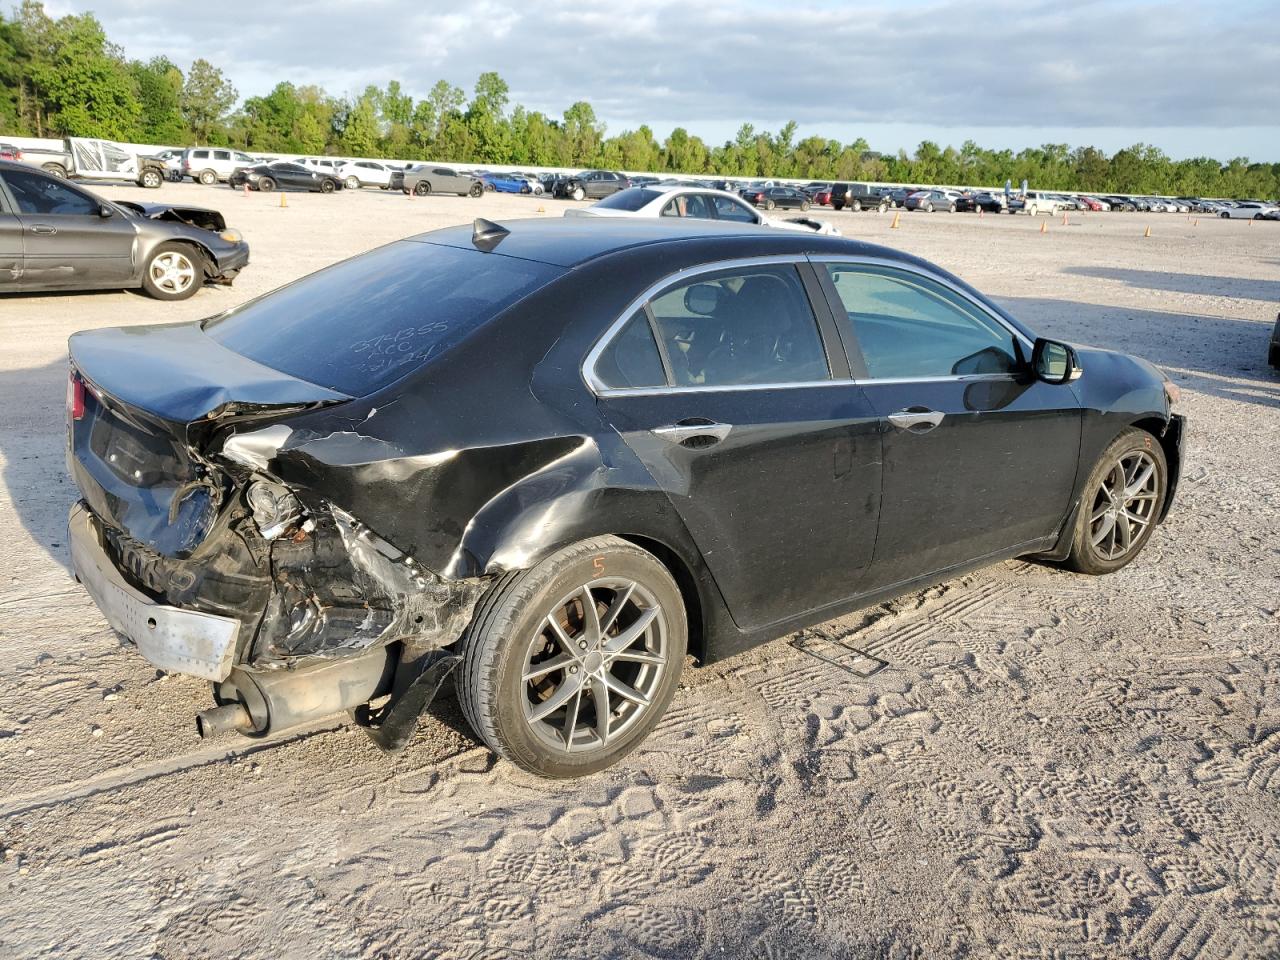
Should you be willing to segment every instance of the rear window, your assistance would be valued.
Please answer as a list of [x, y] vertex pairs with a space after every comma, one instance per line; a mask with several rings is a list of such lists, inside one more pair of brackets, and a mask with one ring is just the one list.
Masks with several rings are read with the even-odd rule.
[[400, 241], [318, 272], [206, 322], [206, 333], [228, 349], [289, 375], [355, 396], [367, 395], [404, 376], [431, 356], [441, 353], [507, 307], [562, 274], [560, 267], [476, 251], [414, 241]]
[[643, 188], [632, 188], [618, 191], [594, 205], [601, 208], [616, 209], [634, 212], [639, 210], [644, 206], [662, 195], [660, 191]]

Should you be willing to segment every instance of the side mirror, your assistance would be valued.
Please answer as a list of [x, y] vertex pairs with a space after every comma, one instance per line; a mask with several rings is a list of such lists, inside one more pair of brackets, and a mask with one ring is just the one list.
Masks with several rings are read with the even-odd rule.
[[1042, 381], [1051, 384], [1064, 384], [1078, 379], [1083, 372], [1074, 350], [1067, 344], [1038, 337], [1034, 345], [1031, 364], [1036, 377]]
[[114, 214], [114, 209], [110, 206], [106, 204], [100, 204], [98, 212], [100, 217], [104, 219], [111, 218]]

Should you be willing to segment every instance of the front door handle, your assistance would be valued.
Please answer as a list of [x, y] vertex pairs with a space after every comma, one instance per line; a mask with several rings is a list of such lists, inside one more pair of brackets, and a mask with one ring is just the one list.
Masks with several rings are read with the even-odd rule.
[[896, 428], [919, 434], [926, 433], [938, 426], [943, 420], [945, 416], [943, 412], [914, 407], [887, 416], [889, 420]]
[[725, 439], [732, 429], [732, 425], [707, 421], [698, 423], [683, 422], [668, 426], [653, 429], [652, 433], [658, 437], [669, 442], [691, 447], [704, 447], [713, 445]]
[[56, 228], [50, 225], [44, 224], [35, 224], [30, 228], [33, 234], [49, 236], [55, 235], [57, 232]]

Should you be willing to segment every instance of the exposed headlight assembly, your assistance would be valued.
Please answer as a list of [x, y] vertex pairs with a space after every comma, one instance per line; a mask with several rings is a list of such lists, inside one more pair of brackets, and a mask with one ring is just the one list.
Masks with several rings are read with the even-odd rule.
[[265, 540], [275, 540], [290, 529], [302, 516], [303, 510], [296, 497], [286, 487], [266, 481], [260, 480], [252, 483], [247, 490], [246, 498], [261, 535]]
[[232, 229], [226, 229], [219, 234], [220, 238], [231, 243], [239, 243], [243, 238], [239, 231]]

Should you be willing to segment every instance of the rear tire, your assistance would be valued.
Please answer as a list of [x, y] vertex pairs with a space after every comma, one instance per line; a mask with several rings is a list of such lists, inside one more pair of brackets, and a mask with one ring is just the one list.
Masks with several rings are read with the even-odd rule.
[[421, 197], [426, 196], [431, 192], [431, 185], [426, 180], [420, 180], [415, 185], [414, 190], [414, 194]]
[[258, 182], [258, 188], [260, 192], [270, 192], [274, 190], [276, 186], [275, 181], [269, 177], [261, 177]]
[[859, 212], [863, 209], [861, 201], [859, 199], [855, 199], [851, 206], [851, 210], [855, 212]]
[[356, 190], [360, 189], [362, 185], [358, 178], [353, 175], [346, 178], [345, 185], [347, 190]]
[[157, 189], [163, 184], [163, 178], [159, 171], [153, 168], [147, 168], [142, 171], [139, 177], [138, 184], [142, 187], [148, 189]]
[[580, 186], [573, 188], [571, 195], [573, 200], [578, 201], [585, 199], [585, 190]]
[[[526, 770], [543, 777], [566, 778], [587, 775], [611, 765], [635, 748], [662, 717], [677, 687], [687, 647], [687, 626], [681, 593], [667, 569], [649, 553], [618, 537], [602, 536], [564, 548], [528, 570], [512, 573], [499, 580], [481, 601], [461, 642], [462, 660], [457, 673], [458, 698], [464, 714], [475, 732], [494, 752]], [[635, 637], [613, 659], [608, 659], [610, 643], [630, 631]], [[606, 704], [603, 716], [596, 714], [598, 696]]]
[[474, 183], [470, 188], [468, 195], [472, 198], [479, 198], [484, 194], [484, 189], [482, 185], [478, 183]]
[[216, 184], [218, 178], [216, 172], [212, 170], [204, 170], [197, 176], [200, 183], [207, 186]]
[[42, 169], [48, 173], [60, 178], [67, 178], [67, 169], [59, 163], [51, 163], [42, 164]]
[[337, 182], [329, 178], [324, 178], [320, 184], [320, 191], [324, 194], [333, 194], [337, 188]]
[[810, 208], [810, 203], [807, 201], [803, 201], [800, 206], [800, 210], [803, 212], [807, 212]]
[[1110, 573], [1120, 569], [1136, 558], [1148, 541], [1162, 512], [1167, 494], [1168, 467], [1163, 449], [1157, 438], [1143, 430], [1131, 427], [1124, 430], [1107, 448], [1089, 475], [1074, 524], [1071, 549], [1065, 565], [1078, 572], [1093, 575]]
[[192, 246], [178, 242], [169, 242], [160, 245], [154, 250], [144, 267], [142, 280], [145, 293], [156, 299], [166, 301], [177, 301], [187, 299], [195, 294], [204, 283], [204, 257]]
[[775, 209], [776, 205], [773, 200], [767, 200], [765, 205], [765, 209], [771, 211]]

